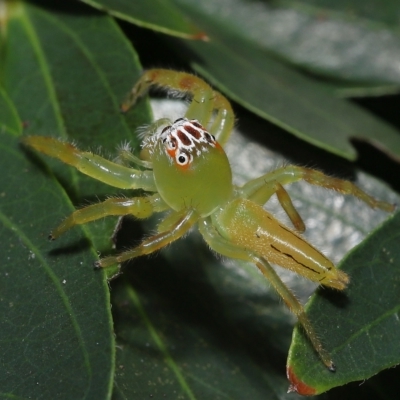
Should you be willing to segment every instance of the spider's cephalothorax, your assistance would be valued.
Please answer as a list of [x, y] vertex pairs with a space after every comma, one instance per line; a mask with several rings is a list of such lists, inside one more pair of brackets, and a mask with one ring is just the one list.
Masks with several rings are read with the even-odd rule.
[[142, 146], [144, 150], [149, 150], [153, 169], [153, 173], [158, 192], [162, 198], [173, 210], [178, 211], [184, 208], [191, 208], [203, 217], [209, 215], [218, 207], [227, 202], [232, 195], [233, 188], [232, 183], [232, 176], [229, 161], [224, 151], [212, 135], [196, 120], [190, 120], [186, 118], [180, 118], [171, 125], [164, 128], [160, 132], [145, 138]]
[[[74, 212], [59, 225], [50, 235], [53, 240], [75, 225], [82, 224], [110, 215], [133, 215], [139, 218], [145, 218], [156, 212], [171, 211], [158, 225], [158, 233], [146, 239], [138, 246], [115, 256], [105, 257], [96, 262], [97, 268], [104, 268], [143, 255], [152, 253], [184, 235], [195, 224], [212, 250], [225, 256], [252, 262], [270, 282], [291, 310], [298, 318], [315, 349], [326, 366], [333, 371], [335, 367], [328, 352], [323, 348], [302, 306], [290, 290], [281, 280], [269, 263], [269, 261], [300, 274], [319, 284], [341, 290], [345, 289], [350, 278], [300, 235], [305, 229], [304, 223], [293, 205], [284, 185], [300, 180], [357, 197], [370, 206], [390, 212], [395, 208], [386, 202], [376, 200], [350, 182], [330, 177], [318, 171], [289, 165], [263, 175], [239, 187], [233, 186], [230, 164], [222, 147], [228, 139], [234, 124], [234, 115], [230, 104], [226, 98], [198, 77], [185, 73], [154, 68], [144, 73], [122, 106], [122, 110], [126, 111], [153, 85], [186, 95], [192, 98], [184, 117], [172, 123], [167, 119], [158, 120], [146, 131], [140, 159], [124, 148], [121, 152], [121, 157], [139, 166], [132, 168], [109, 161], [97, 155], [79, 150], [75, 146], [50, 137], [33, 136], [24, 138], [25, 144], [75, 167], [82, 172], [105, 183], [121, 189], [143, 189], [147, 195], [140, 197], [112, 197], [100, 203], [88, 206]], [[275, 194], [294, 226], [294, 230], [285, 226], [262, 207]]]

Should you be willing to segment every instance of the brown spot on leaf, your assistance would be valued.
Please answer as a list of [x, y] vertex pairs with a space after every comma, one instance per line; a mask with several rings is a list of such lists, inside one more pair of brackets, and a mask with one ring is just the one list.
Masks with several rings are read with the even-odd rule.
[[301, 395], [305, 396], [309, 396], [314, 395], [317, 393], [316, 389], [308, 385], [302, 381], [297, 377], [293, 371], [292, 367], [288, 366], [287, 369], [287, 375], [289, 382], [290, 380], [290, 385], [288, 389], [288, 393], [295, 392], [296, 392]]

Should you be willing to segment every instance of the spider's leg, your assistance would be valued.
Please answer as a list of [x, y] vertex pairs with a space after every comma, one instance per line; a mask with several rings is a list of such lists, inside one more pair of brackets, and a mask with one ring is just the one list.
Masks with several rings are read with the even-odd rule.
[[289, 309], [295, 314], [305, 331], [314, 348], [323, 362], [330, 371], [335, 372], [336, 367], [332, 360], [330, 355], [322, 345], [316, 333], [312, 324], [308, 318], [303, 306], [288, 287], [285, 284], [267, 261], [260, 257], [259, 260], [256, 264], [259, 269], [264, 276], [272, 285], [281, 297]]
[[277, 197], [279, 202], [286, 213], [290, 219], [297, 231], [301, 233], [305, 231], [305, 225], [301, 217], [296, 209], [293, 204], [291, 199], [289, 195], [282, 185], [277, 181], [272, 181], [274, 182], [264, 183], [266, 184], [252, 194], [247, 198], [261, 205], [265, 204], [274, 192]]
[[171, 226], [170, 229], [156, 234], [144, 240], [139, 246], [115, 256], [109, 256], [101, 259], [96, 263], [96, 267], [101, 268], [105, 268], [115, 264], [118, 264], [128, 260], [134, 258], [144, 255], [150, 254], [162, 248], [183, 236], [197, 221], [199, 217], [193, 210], [185, 210], [179, 213], [181, 217], [177, 219], [176, 223]]
[[154, 180], [152, 171], [141, 171], [134, 169], [115, 163], [95, 154], [85, 151], [81, 151], [74, 145], [51, 137], [35, 136], [23, 137], [23, 143], [47, 155], [58, 159], [65, 163], [73, 166], [81, 172], [93, 178], [112, 186], [123, 189], [134, 189], [141, 188], [148, 191], [157, 191]]
[[133, 154], [131, 150], [128, 145], [124, 145], [119, 149], [118, 154], [117, 161], [121, 161], [122, 165], [129, 165], [129, 163], [132, 163], [145, 168], [148, 169], [152, 169], [153, 165], [151, 161], [142, 160], [142, 159]]
[[[190, 119], [197, 119], [201, 122], [199, 118], [203, 113], [201, 111], [207, 101], [212, 104], [212, 111], [216, 111], [212, 124], [208, 127], [208, 131], [215, 136], [218, 142], [223, 146], [225, 145], [231, 135], [234, 124], [235, 118], [231, 105], [227, 99], [220, 93], [212, 90], [210, 99], [205, 98], [201, 103], [194, 96], [185, 116]], [[208, 121], [203, 123], [206, 127]], [[204, 81], [200, 80], [203, 84]]]
[[284, 301], [288, 308], [295, 314], [305, 331], [314, 348], [327, 368], [332, 371], [335, 371], [335, 366], [328, 352], [323, 347], [311, 323], [306, 314], [302, 305], [287, 286], [283, 282], [275, 271], [265, 259], [243, 247], [237, 245], [222, 237], [213, 226], [210, 219], [206, 218], [199, 222], [199, 229], [206, 242], [214, 251], [227, 257], [239, 259], [251, 262], [255, 264], [264, 276], [271, 284]]
[[217, 139], [222, 145], [226, 143], [232, 130], [234, 122], [234, 116], [232, 108], [228, 100], [218, 92], [214, 91], [208, 84], [201, 79], [193, 75], [186, 73], [163, 69], [151, 69], [144, 72], [140, 79], [135, 85], [121, 106], [122, 111], [125, 112], [135, 104], [138, 98], [144, 95], [150, 87], [154, 86], [166, 89], [173, 93], [187, 95], [193, 99], [186, 112], [185, 117], [192, 119], [197, 119], [202, 125], [207, 126], [215, 111], [216, 115], [209, 130]]
[[319, 171], [298, 166], [289, 165], [268, 173], [250, 181], [241, 188], [242, 196], [246, 198], [252, 198], [253, 195], [259, 204], [264, 203], [277, 191], [276, 183], [283, 185], [292, 183], [300, 180], [304, 180], [310, 184], [319, 186], [336, 191], [342, 194], [355, 196], [373, 208], [378, 208], [391, 213], [395, 208], [395, 206], [386, 202], [377, 200], [349, 181], [331, 177]]
[[75, 211], [64, 220], [50, 235], [50, 239], [54, 240], [64, 233], [66, 231], [74, 226], [87, 223], [108, 216], [117, 216], [132, 215], [140, 219], [149, 217], [154, 212], [164, 211], [168, 206], [164, 203], [158, 194], [146, 197], [122, 198], [110, 198], [102, 202], [90, 205]]

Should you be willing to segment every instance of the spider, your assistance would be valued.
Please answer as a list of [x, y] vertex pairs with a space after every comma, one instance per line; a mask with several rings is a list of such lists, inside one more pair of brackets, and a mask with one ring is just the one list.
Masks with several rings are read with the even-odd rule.
[[[351, 182], [327, 176], [319, 171], [298, 166], [288, 165], [249, 181], [240, 187], [233, 185], [230, 163], [223, 148], [229, 137], [234, 124], [234, 114], [229, 101], [200, 78], [187, 73], [161, 69], [152, 69], [144, 72], [120, 108], [125, 113], [152, 85], [191, 98], [184, 117], [173, 121], [162, 117], [143, 131], [140, 158], [124, 147], [119, 154], [125, 165], [110, 161], [90, 152], [80, 150], [74, 145], [50, 137], [32, 136], [24, 138], [24, 143], [41, 152], [73, 166], [86, 175], [120, 189], [142, 189], [147, 193], [139, 198], [114, 197], [75, 211], [60, 224], [50, 235], [50, 239], [55, 239], [72, 227], [108, 216], [132, 215], [138, 218], [146, 218], [156, 212], [170, 211], [159, 224], [156, 234], [143, 240], [139, 246], [116, 255], [108, 256], [97, 261], [96, 268], [105, 268], [144, 255], [153, 253], [183, 236], [196, 224], [202, 236], [211, 249], [221, 255], [254, 263], [282, 298], [288, 307], [297, 317], [318, 355], [329, 370], [335, 371], [336, 367], [321, 343], [301, 304], [271, 266], [270, 263], [289, 269], [319, 284], [344, 291], [349, 282], [348, 275], [335, 267], [331, 261], [300, 235], [306, 228], [283, 185], [300, 180], [345, 194], [355, 196], [371, 207], [391, 212], [395, 207], [388, 203], [376, 200]], [[275, 194], [295, 228], [286, 227], [262, 207]], [[128, 164], [135, 164], [137, 168], [131, 168]]]

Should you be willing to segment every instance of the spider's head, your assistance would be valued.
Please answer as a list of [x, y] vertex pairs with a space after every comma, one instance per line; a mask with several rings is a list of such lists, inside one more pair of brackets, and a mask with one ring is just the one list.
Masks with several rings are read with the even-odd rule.
[[171, 125], [166, 126], [162, 131], [149, 138], [145, 146], [151, 146], [151, 158], [155, 181], [159, 192], [165, 201], [175, 210], [179, 210], [185, 207], [195, 208], [202, 216], [210, 213], [219, 205], [230, 197], [232, 192], [232, 184], [231, 169], [225, 152], [213, 136], [196, 120], [190, 120], [186, 118], [179, 118]]
[[196, 120], [190, 120], [186, 118], [179, 118], [174, 123], [163, 128], [161, 132], [154, 137], [156, 147], [158, 147], [158, 151], [163, 152], [168, 155], [171, 163], [182, 169], [186, 169], [191, 166], [195, 159], [205, 155], [212, 148], [220, 147], [214, 136], [213, 136]]

